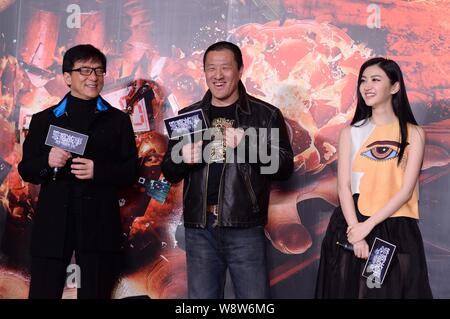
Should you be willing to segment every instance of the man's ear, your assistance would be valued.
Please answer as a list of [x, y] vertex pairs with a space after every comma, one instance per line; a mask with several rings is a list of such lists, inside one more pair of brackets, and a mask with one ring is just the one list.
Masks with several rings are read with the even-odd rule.
[[239, 79], [241, 79], [243, 72], [244, 68], [242, 65], [241, 68], [239, 70]]
[[63, 75], [64, 80], [67, 86], [70, 87], [71, 85], [71, 74], [68, 72], [64, 72]]
[[391, 89], [391, 93], [392, 95], [397, 93], [400, 89], [400, 85], [398, 81], [396, 82], [395, 82]]

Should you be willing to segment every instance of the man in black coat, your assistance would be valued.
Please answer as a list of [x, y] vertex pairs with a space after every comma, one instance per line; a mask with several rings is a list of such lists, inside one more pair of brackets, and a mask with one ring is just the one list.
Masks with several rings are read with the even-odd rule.
[[[61, 298], [66, 281], [67, 272], [71, 275], [69, 283], [76, 283], [78, 298], [109, 298], [117, 276], [121, 235], [121, 228], [117, 192], [119, 187], [134, 183], [137, 169], [137, 153], [132, 125], [129, 116], [111, 106], [99, 95], [103, 87], [106, 70], [106, 56], [92, 45], [78, 45], [68, 50], [63, 57], [63, 74], [66, 84], [70, 87], [70, 91], [59, 104], [33, 115], [27, 136], [23, 145], [23, 157], [18, 167], [19, 172], [24, 181], [41, 185], [33, 226], [31, 248], [32, 260], [29, 298]], [[50, 125], [66, 128], [89, 136], [83, 156], [74, 155], [60, 148], [47, 146], [45, 142]], [[74, 251], [76, 263], [68, 268]]]
[[180, 114], [201, 110], [210, 129], [203, 134], [194, 133], [190, 142], [187, 138], [170, 140], [162, 165], [162, 170], [166, 179], [173, 184], [184, 180], [183, 213], [185, 232], [189, 299], [215, 299], [224, 297], [224, 284], [228, 268], [237, 299], [258, 299], [270, 297], [269, 280], [266, 257], [266, 239], [263, 228], [267, 222], [271, 181], [288, 179], [293, 171], [293, 153], [283, 115], [279, 109], [248, 94], [241, 80], [244, 67], [241, 50], [233, 43], [222, 41], [209, 46], [203, 56], [205, 79], [209, 89], [202, 100], [182, 110]]

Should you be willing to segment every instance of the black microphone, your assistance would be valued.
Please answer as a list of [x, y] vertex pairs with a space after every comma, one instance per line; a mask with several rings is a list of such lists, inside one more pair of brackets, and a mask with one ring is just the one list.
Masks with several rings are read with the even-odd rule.
[[54, 167], [53, 170], [53, 181], [55, 181], [56, 180], [56, 176], [58, 172], [58, 168], [56, 167]]
[[355, 250], [353, 248], [353, 245], [346, 243], [341, 243], [338, 241], [337, 240], [336, 244], [344, 248], [346, 250], [351, 251]]
[[[87, 143], [89, 136], [64, 128], [53, 125], [50, 125], [45, 142], [45, 145], [49, 146], [53, 148], [58, 148], [70, 153], [68, 157], [64, 166], [68, 163], [69, 158], [71, 158], [73, 153], [83, 156]], [[61, 171], [62, 167], [54, 167], [49, 169], [52, 171], [52, 180], [55, 181], [57, 177], [57, 173]]]

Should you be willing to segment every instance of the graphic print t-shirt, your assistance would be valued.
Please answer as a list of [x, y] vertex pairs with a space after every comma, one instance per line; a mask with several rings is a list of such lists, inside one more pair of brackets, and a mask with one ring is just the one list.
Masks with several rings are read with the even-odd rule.
[[[209, 164], [207, 199], [208, 206], [218, 204], [219, 188], [222, 171], [224, 167], [224, 162], [226, 154], [226, 150], [225, 143], [223, 139], [216, 138], [210, 142], [211, 143], [211, 153], [210, 155], [212, 163]], [[222, 134], [218, 134], [223, 136], [226, 128], [230, 128], [233, 127], [235, 120], [235, 116], [236, 104], [231, 104], [233, 105], [222, 107], [218, 107], [211, 105], [209, 115], [211, 125], [210, 129], [216, 130]]]

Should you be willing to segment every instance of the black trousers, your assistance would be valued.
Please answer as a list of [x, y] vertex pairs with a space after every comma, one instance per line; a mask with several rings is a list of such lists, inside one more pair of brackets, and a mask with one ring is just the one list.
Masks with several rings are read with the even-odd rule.
[[[75, 198], [71, 202], [71, 208], [69, 212], [66, 225], [66, 236], [64, 254], [63, 258], [32, 257], [31, 266], [31, 279], [29, 295], [29, 299], [61, 299], [66, 283], [66, 277], [69, 284], [77, 283], [77, 299], [109, 299], [113, 288], [118, 276], [119, 270], [119, 254], [113, 253], [101, 253], [83, 252], [81, 243], [83, 234], [79, 231], [81, 222], [81, 201]], [[76, 267], [67, 268], [70, 264], [73, 252], [75, 252]]]

